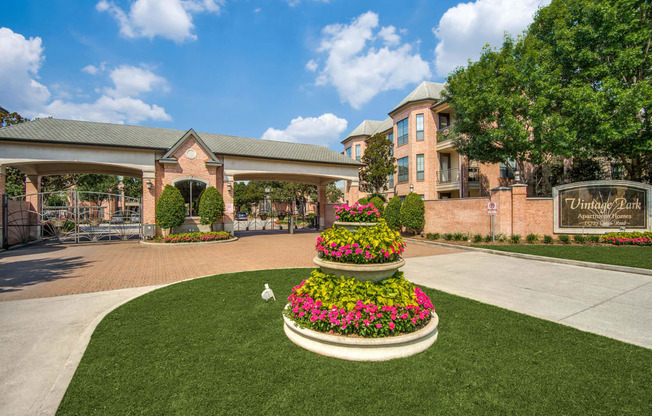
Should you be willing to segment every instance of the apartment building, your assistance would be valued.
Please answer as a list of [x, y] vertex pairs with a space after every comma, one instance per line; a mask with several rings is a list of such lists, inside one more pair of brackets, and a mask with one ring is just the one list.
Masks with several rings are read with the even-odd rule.
[[[389, 117], [382, 121], [372, 120], [365, 120], [342, 141], [345, 155], [359, 161], [364, 153], [368, 139], [375, 134], [386, 135], [394, 144], [394, 155], [397, 160], [397, 172], [389, 177], [389, 190], [384, 194], [388, 199], [396, 195], [405, 196], [410, 192], [417, 192], [424, 200], [477, 197], [486, 195], [492, 187], [509, 185], [512, 181], [510, 173], [505, 167], [497, 164], [481, 164], [468, 159], [457, 152], [454, 146], [450, 132], [455, 120], [455, 112], [443, 99], [441, 94], [445, 84], [424, 81], [388, 113]], [[348, 184], [345, 190], [345, 199], [351, 203], [367, 195], [356, 187]]]

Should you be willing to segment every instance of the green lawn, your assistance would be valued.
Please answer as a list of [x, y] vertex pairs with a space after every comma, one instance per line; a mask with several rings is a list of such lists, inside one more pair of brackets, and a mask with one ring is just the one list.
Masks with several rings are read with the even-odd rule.
[[[160, 289], [128, 303], [108, 315], [97, 328], [60, 407], [59, 414], [91, 415], [162, 414], [193, 415], [215, 414], [234, 415], [345, 415], [395, 414], [399, 415], [554, 414], [652, 414], [652, 351], [438, 291], [427, 289], [440, 317], [439, 340], [424, 353], [408, 358], [379, 363], [348, 362], [316, 355], [292, 344], [283, 333], [281, 312], [291, 288], [309, 275], [309, 268], [229, 274], [194, 280]], [[266, 303], [259, 298], [265, 282], [270, 284], [279, 301]]]
[[597, 246], [590, 246], [572, 245], [472, 245], [476, 247], [512, 252], [567, 259], [624, 266], [652, 269], [652, 248], [639, 246], [613, 246], [609, 245]]

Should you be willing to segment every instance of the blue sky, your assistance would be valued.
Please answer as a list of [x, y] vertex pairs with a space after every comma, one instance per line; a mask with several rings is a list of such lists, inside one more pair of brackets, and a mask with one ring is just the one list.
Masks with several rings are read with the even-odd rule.
[[242, 136], [322, 144], [341, 151], [340, 140], [364, 119], [385, 119], [388, 111], [423, 80], [443, 82], [448, 71], [478, 56], [483, 43], [499, 44], [504, 32], [519, 33], [527, 26], [537, 8], [549, 0], [478, 0], [474, 2], [438, 1], [272, 0], [83, 0], [19, 1], [5, 0], [0, 18], [0, 106], [31, 117], [46, 116], [184, 129]]

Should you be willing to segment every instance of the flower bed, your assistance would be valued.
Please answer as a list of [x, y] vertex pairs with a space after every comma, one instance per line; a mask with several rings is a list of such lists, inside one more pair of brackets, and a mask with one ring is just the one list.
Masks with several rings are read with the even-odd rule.
[[384, 337], [413, 332], [423, 327], [430, 321], [434, 308], [428, 296], [417, 287], [405, 280], [402, 272], [398, 272], [392, 277], [376, 283], [365, 281], [359, 281], [353, 278], [343, 279], [314, 270], [310, 277], [294, 288], [288, 299], [290, 304], [284, 313], [301, 327], [332, 334], [350, 335], [354, 334], [363, 337]]
[[614, 245], [629, 245], [648, 246], [652, 246], [652, 238], [646, 237], [635, 237], [631, 238], [627, 237], [623, 237], [606, 236], [602, 239], [606, 243]]
[[383, 263], [398, 261], [405, 248], [405, 244], [399, 233], [388, 227], [385, 221], [381, 219], [376, 226], [360, 228], [355, 233], [344, 228], [334, 227], [324, 231], [317, 240], [316, 248], [320, 257], [326, 260], [336, 262], [346, 262], [358, 264]]
[[380, 214], [377, 208], [375, 208], [373, 204], [359, 205], [357, 202], [351, 206], [344, 204], [335, 207], [336, 220], [344, 222], [379, 222]]
[[227, 232], [222, 231], [220, 232], [208, 232], [186, 233], [171, 235], [162, 239], [163, 243], [180, 243], [203, 242], [218, 241], [223, 240], [227, 240], [231, 238], [231, 235]]

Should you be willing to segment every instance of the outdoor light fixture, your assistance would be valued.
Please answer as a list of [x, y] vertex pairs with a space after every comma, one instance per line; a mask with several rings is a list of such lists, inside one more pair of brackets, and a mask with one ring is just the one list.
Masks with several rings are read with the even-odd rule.
[[148, 189], [151, 189], [152, 188], [152, 184], [151, 180], [148, 179], [146, 182], [146, 185]]
[[414, 190], [414, 185], [412, 184], [410, 184], [410, 192], [412, 193]]
[[516, 183], [520, 183], [520, 171], [518, 170], [517, 169], [514, 173], [515, 178], [514, 178]]
[[231, 191], [232, 189], [232, 185], [229, 181], [229, 183], [227, 183], [227, 187], [228, 191]]
[[268, 284], [265, 284], [265, 290], [262, 292], [261, 297], [266, 301], [268, 301], [270, 299], [274, 299], [275, 302], [276, 300], [273, 291], [270, 289]]

